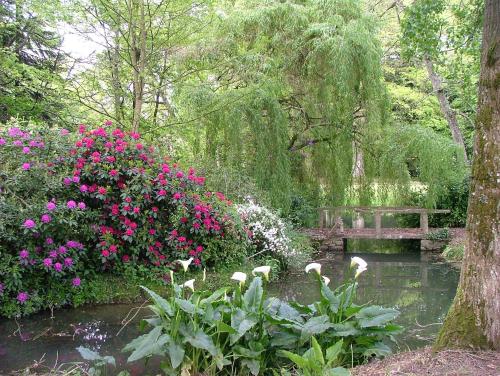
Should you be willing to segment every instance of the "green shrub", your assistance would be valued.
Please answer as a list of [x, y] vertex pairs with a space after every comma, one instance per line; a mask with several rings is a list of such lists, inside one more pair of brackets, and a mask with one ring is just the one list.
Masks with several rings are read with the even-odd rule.
[[129, 343], [123, 350], [131, 353], [127, 361], [131, 362], [157, 355], [163, 356], [162, 369], [167, 375], [188, 374], [220, 375], [247, 374], [260, 375], [285, 367], [291, 368], [290, 357], [306, 359], [310, 356], [320, 357], [318, 349], [327, 349], [328, 367], [360, 364], [375, 356], [384, 356], [390, 353], [390, 348], [383, 342], [392, 339], [393, 334], [400, 332], [401, 328], [391, 322], [400, 314], [397, 310], [376, 306], [358, 305], [354, 303], [357, 286], [356, 278], [366, 269], [366, 263], [357, 257], [352, 260], [359, 265], [352, 279], [332, 290], [328, 286], [329, 281], [320, 275], [320, 264], [311, 264], [305, 269], [314, 275], [321, 296], [319, 300], [307, 306], [294, 302], [286, 302], [274, 297], [267, 297], [266, 284], [270, 267], [254, 268], [254, 274], [261, 273], [264, 278], [257, 276], [246, 286], [246, 274], [234, 272], [233, 279], [237, 281], [236, 287], [225, 287], [213, 292], [196, 289], [196, 280], [178, 282], [178, 275], [172, 276], [171, 294], [165, 298], [148, 289], [143, 288], [150, 296], [153, 304], [149, 306], [154, 315], [143, 322], [153, 329]]
[[446, 246], [442, 254], [444, 258], [448, 261], [457, 262], [462, 261], [464, 256], [465, 244], [461, 243], [463, 244], [450, 244]]

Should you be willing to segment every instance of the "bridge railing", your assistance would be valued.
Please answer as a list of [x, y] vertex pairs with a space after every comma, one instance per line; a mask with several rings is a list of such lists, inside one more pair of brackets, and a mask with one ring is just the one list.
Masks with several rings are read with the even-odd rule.
[[[353, 206], [340, 206], [338, 207], [324, 207], [318, 208], [319, 214], [319, 228], [329, 228], [342, 232], [343, 230], [343, 223], [341, 217], [341, 213], [349, 211], [355, 213], [359, 218], [363, 218], [363, 214], [369, 214], [374, 215], [376, 235], [379, 236], [382, 234], [382, 215], [387, 214], [420, 214], [420, 229], [425, 234], [429, 233], [428, 220], [428, 214], [446, 213], [450, 213], [450, 210], [446, 209], [430, 209], [415, 207], [381, 207]], [[364, 228], [364, 221], [362, 220], [357, 224], [356, 228], [360, 229]]]

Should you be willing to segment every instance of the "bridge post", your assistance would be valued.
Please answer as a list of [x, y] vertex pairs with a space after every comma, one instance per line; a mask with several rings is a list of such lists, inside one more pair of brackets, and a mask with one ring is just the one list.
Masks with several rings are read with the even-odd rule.
[[379, 238], [382, 236], [382, 227], [381, 218], [381, 214], [379, 211], [375, 211], [375, 221], [376, 237]]
[[429, 232], [428, 223], [428, 215], [427, 211], [420, 213], [420, 227], [424, 234], [426, 234]]

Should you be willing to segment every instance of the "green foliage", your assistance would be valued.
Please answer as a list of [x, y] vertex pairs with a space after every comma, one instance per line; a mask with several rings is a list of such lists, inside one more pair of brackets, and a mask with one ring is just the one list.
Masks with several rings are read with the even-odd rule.
[[465, 244], [463, 243], [460, 243], [456, 244], [448, 244], [445, 248], [442, 254], [443, 257], [448, 261], [455, 262], [459, 262], [463, 260], [465, 248]]
[[[153, 303], [150, 307], [155, 316], [144, 320], [152, 329], [147, 333], [130, 342], [123, 350], [131, 353], [128, 360], [147, 359], [153, 355], [163, 356], [162, 369], [166, 374], [177, 374], [182, 372], [229, 375], [247, 373], [258, 375], [286, 366], [285, 357], [291, 358], [305, 372], [315, 372], [319, 367], [330, 374], [344, 374], [339, 366], [359, 363], [373, 356], [385, 356], [391, 351], [382, 341], [401, 331], [400, 327], [391, 323], [398, 314], [396, 310], [373, 306], [359, 306], [353, 303], [357, 284], [354, 280], [350, 281], [334, 290], [330, 289], [319, 275], [315, 274], [322, 298], [309, 306], [267, 297], [264, 279], [255, 276], [246, 289], [244, 279], [235, 287], [225, 287], [212, 292], [196, 289], [197, 281], [191, 280], [181, 285], [177, 281], [178, 276], [174, 276], [170, 295], [165, 298], [144, 287]], [[318, 359], [323, 359], [323, 366], [315, 363]], [[193, 282], [194, 288], [192, 293], [188, 290]]]
[[443, 228], [436, 231], [430, 232], [425, 238], [429, 240], [448, 240], [450, 237], [449, 229], [447, 228]]

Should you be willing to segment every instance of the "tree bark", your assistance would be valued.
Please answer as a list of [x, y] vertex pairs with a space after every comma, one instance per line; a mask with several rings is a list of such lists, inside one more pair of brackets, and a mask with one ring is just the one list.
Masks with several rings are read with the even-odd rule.
[[436, 348], [461, 347], [490, 348], [500, 350], [500, 0], [486, 0], [484, 19], [479, 89], [478, 112], [475, 127], [474, 151], [472, 169], [472, 181], [467, 220], [467, 230], [468, 236], [457, 294], [437, 340]]
[[[142, 111], [144, 88], [144, 83], [146, 51], [146, 28], [145, 19], [144, 0], [135, 0], [132, 5], [131, 18], [139, 18], [137, 20], [133, 20], [132, 43], [131, 59], [133, 71], [133, 94], [134, 98], [133, 103], [133, 109], [132, 130], [136, 133], [139, 129]], [[139, 13], [138, 17], [136, 13], [137, 9], [138, 6]]]
[[453, 139], [457, 145], [461, 147], [463, 153], [464, 159], [467, 163], [469, 162], [463, 137], [460, 128], [459, 129], [455, 111], [451, 107], [447, 98], [444, 91], [441, 78], [435, 71], [432, 61], [428, 57], [424, 57], [424, 64], [426, 68], [434, 91], [439, 101], [441, 110], [449, 126]]

